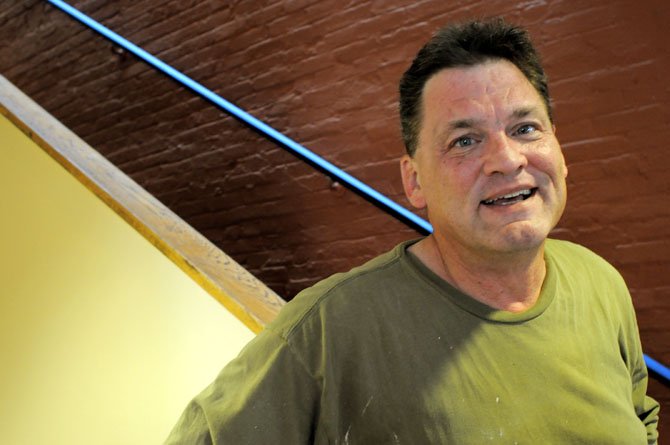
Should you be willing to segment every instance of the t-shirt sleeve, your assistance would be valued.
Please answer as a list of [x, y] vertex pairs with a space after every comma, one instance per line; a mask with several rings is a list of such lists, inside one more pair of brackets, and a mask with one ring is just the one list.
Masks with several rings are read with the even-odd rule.
[[[641, 421], [645, 426], [647, 433], [647, 443], [650, 445], [656, 444], [658, 439], [658, 423], [660, 407], [659, 403], [655, 400], [647, 395], [648, 373], [644, 360], [641, 348], [640, 347], [636, 353], [636, 360], [632, 365], [631, 374], [633, 403], [637, 414]], [[635, 332], [637, 338], [637, 329]]]
[[660, 406], [658, 402], [647, 395], [648, 373], [644, 360], [637, 332], [637, 327], [635, 327], [635, 339], [637, 346], [637, 351], [633, 354], [635, 361], [630, 364], [631, 368], [632, 394], [633, 401], [636, 412], [641, 421], [645, 426], [647, 433], [647, 444], [654, 445], [658, 442], [658, 425]]
[[631, 376], [633, 404], [637, 415], [646, 428], [648, 445], [656, 445], [658, 440], [658, 423], [660, 407], [659, 403], [647, 395], [648, 373], [644, 358], [634, 309], [631, 298], [623, 279], [619, 277], [624, 295], [622, 331], [620, 335], [620, 343], [623, 355]]
[[215, 381], [189, 404], [167, 439], [166, 444], [286, 444], [296, 445], [312, 443], [316, 409], [319, 391], [315, 378], [308, 373], [295, 352], [291, 350], [282, 337], [267, 329], [249, 343], [236, 359], [224, 368]]
[[165, 442], [166, 445], [178, 444], [213, 445], [211, 434], [204, 411], [200, 405], [196, 400], [192, 400], [186, 408]]

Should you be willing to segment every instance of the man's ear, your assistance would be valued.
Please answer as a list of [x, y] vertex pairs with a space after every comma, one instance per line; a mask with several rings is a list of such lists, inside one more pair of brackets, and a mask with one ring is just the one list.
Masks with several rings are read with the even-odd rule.
[[[568, 168], [563, 154], [562, 147], [561, 149], [561, 155], [563, 167], [563, 177], [566, 178], [567, 178], [568, 174]], [[552, 124], [552, 129], [555, 136], [556, 133], [556, 125], [554, 124]]]
[[420, 209], [426, 207], [426, 203], [423, 191], [421, 187], [419, 176], [414, 159], [408, 155], [404, 155], [400, 161], [401, 173], [404, 190], [407, 197], [410, 202], [415, 208]]

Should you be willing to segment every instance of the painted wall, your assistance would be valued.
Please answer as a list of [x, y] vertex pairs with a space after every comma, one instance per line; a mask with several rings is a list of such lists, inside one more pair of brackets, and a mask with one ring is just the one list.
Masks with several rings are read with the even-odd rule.
[[160, 444], [189, 400], [216, 376], [218, 372], [252, 337], [252, 333], [172, 263], [7, 120], [0, 115], [0, 341], [0, 443], [17, 445], [30, 444]]

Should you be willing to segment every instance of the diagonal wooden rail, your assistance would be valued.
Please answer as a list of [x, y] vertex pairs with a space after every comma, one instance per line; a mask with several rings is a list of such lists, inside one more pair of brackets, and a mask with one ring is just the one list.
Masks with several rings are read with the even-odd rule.
[[271, 290], [111, 163], [2, 76], [0, 76], [0, 112], [126, 221], [254, 332], [260, 332], [266, 324], [273, 320], [285, 302]]

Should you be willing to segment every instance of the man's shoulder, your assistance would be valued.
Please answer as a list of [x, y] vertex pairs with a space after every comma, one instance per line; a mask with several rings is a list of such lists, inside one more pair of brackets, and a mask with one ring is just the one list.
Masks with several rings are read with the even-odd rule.
[[548, 239], [545, 248], [545, 252], [547, 259], [553, 263], [559, 269], [570, 274], [576, 274], [601, 275], [617, 281], [622, 281], [620, 273], [605, 259], [595, 252], [584, 246], [569, 241], [553, 239]]
[[347, 272], [334, 274], [322, 280], [297, 294], [282, 310], [277, 319], [269, 326], [283, 337], [289, 336], [292, 331], [310, 318], [325, 316], [330, 317], [345, 316], [346, 312], [361, 310], [362, 307], [375, 304], [376, 297], [384, 293], [391, 287], [403, 279], [402, 263], [406, 248], [411, 242], [403, 242], [391, 250], [376, 257], [359, 266], [353, 268]]

